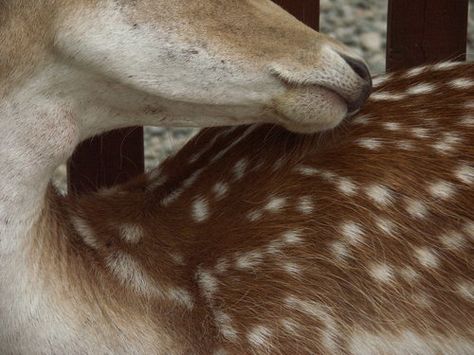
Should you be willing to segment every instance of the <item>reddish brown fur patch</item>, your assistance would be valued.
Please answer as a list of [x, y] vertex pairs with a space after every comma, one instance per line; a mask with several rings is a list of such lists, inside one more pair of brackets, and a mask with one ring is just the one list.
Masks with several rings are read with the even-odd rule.
[[[81, 302], [111, 304], [103, 309], [127, 318], [127, 312], [135, 312], [152, 321], [160, 329], [167, 328], [173, 341], [192, 353], [205, 353], [221, 347], [233, 353], [317, 353], [337, 349], [347, 351], [350, 333], [358, 330], [394, 334], [407, 330], [426, 336], [443, 336], [458, 339], [473, 339], [472, 326], [473, 302], [458, 292], [460, 285], [473, 281], [473, 239], [465, 227], [474, 220], [474, 190], [472, 184], [461, 181], [455, 173], [461, 165], [474, 167], [474, 128], [462, 123], [461, 117], [474, 116], [473, 89], [454, 89], [446, 83], [455, 78], [474, 78], [474, 66], [467, 65], [443, 71], [426, 71], [413, 78], [405, 78], [403, 72], [397, 73], [378, 91], [403, 94], [414, 82], [435, 83], [438, 88], [432, 94], [411, 96], [397, 101], [370, 101], [359, 115], [368, 115], [364, 125], [351, 118], [337, 130], [313, 136], [295, 135], [276, 127], [260, 126], [241, 139], [248, 127], [205, 129], [177, 154], [162, 165], [163, 184], [149, 192], [149, 178], [142, 177], [113, 193], [66, 200], [69, 215], [78, 215], [89, 224], [100, 246], [96, 249], [87, 246], [69, 225], [59, 226], [64, 239], [58, 244], [43, 233], [46, 252], [40, 258], [50, 274], [65, 271], [52, 287], [63, 287], [66, 295], [69, 287], [81, 296]], [[194, 303], [192, 310], [159, 295], [150, 299], [126, 289], [110, 273], [105, 260], [116, 252], [127, 252], [164, 292], [177, 286], [188, 291]], [[146, 235], [137, 243], [127, 243], [118, 235], [121, 222], [143, 226]], [[199, 195], [206, 199], [209, 213], [203, 221], [194, 222], [191, 204]], [[366, 193], [374, 184], [383, 188], [391, 196], [388, 203], [380, 204]], [[440, 181], [450, 184], [453, 194], [445, 198], [431, 194], [428, 187]], [[199, 169], [205, 170], [171, 202], [164, 207], [160, 201], [181, 187]], [[460, 248], [447, 248], [442, 236], [453, 231], [463, 236]], [[297, 210], [301, 196], [310, 196], [315, 210], [309, 215]], [[225, 198], [217, 199], [212, 187], [219, 181], [230, 184]], [[248, 161], [244, 174], [237, 182], [232, 169], [242, 157]], [[263, 208], [273, 197], [286, 199], [279, 212]], [[450, 140], [452, 149], [440, 150], [434, 146], [448, 135], [460, 138]], [[341, 228], [351, 222], [358, 225], [357, 238], [349, 242], [351, 230]], [[380, 143], [374, 150], [358, 144], [365, 139], [374, 139]], [[427, 208], [421, 215], [408, 212], [408, 203]], [[190, 158], [202, 150], [219, 134], [213, 146], [195, 161]], [[411, 128], [426, 128], [427, 138], [412, 134]], [[240, 139], [220, 160], [213, 161], [218, 154]], [[301, 240], [283, 236], [288, 231], [297, 231]], [[253, 210], [261, 213], [255, 222], [247, 217]], [[262, 336], [264, 345], [258, 347], [254, 334]], [[386, 129], [393, 122], [399, 124], [399, 130]], [[150, 328], [159, 343], [161, 332]], [[54, 219], [61, 220], [67, 217], [59, 212]], [[237, 259], [251, 268], [238, 267]], [[224, 323], [233, 326], [220, 331]], [[409, 149], [400, 142], [411, 142]], [[212, 292], [201, 287], [212, 285]], [[55, 210], [60, 202], [51, 203]]]

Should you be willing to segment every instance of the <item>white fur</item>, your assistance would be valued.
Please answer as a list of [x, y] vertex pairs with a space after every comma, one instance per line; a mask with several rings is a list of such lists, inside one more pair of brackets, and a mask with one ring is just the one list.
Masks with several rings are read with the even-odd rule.
[[290, 308], [314, 318], [318, 319], [322, 324], [321, 335], [321, 341], [328, 353], [337, 353], [339, 348], [336, 341], [339, 334], [338, 326], [332, 315], [329, 307], [312, 300], [304, 300], [291, 296], [285, 300], [286, 305]]
[[248, 340], [250, 344], [254, 347], [262, 347], [267, 348], [271, 347], [271, 343], [270, 341], [273, 333], [272, 330], [267, 327], [262, 325], [258, 325], [253, 328], [248, 332], [247, 337]]
[[411, 354], [435, 354], [439, 353], [448, 354], [461, 354], [466, 355], [470, 354], [474, 344], [472, 340], [465, 338], [457, 338], [453, 339], [440, 334], [434, 334], [422, 335], [410, 330], [402, 330], [400, 334], [378, 333], [372, 333], [361, 330], [356, 330], [350, 338], [349, 347], [350, 353], [354, 355], [367, 355], [390, 354], [398, 355]]
[[222, 311], [216, 311], [214, 312], [215, 322], [219, 331], [226, 340], [231, 341], [236, 341], [238, 337], [238, 333], [236, 329], [234, 327], [232, 318], [226, 313]]
[[252, 251], [245, 253], [241, 254], [236, 257], [236, 268], [242, 270], [249, 270], [251, 271], [255, 269], [255, 267], [262, 263], [263, 259], [263, 255], [258, 251]]
[[209, 218], [210, 211], [209, 210], [209, 205], [208, 200], [201, 196], [194, 201], [192, 205], [192, 214], [193, 220], [197, 223], [201, 223], [205, 221]]

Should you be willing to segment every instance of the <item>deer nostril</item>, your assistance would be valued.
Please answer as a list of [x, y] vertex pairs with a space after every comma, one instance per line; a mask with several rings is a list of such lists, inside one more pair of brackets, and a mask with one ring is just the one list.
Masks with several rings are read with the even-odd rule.
[[371, 94], [372, 88], [372, 80], [370, 72], [366, 64], [361, 60], [350, 57], [346, 55], [340, 54], [343, 59], [364, 82], [364, 84], [361, 88], [360, 92], [357, 98], [353, 101], [349, 103], [349, 114], [357, 112], [365, 102]]
[[341, 56], [346, 62], [354, 71], [355, 73], [365, 81], [371, 85], [371, 81], [372, 81], [370, 72], [366, 64], [362, 61], [358, 59], [353, 58], [346, 55], [341, 55]]

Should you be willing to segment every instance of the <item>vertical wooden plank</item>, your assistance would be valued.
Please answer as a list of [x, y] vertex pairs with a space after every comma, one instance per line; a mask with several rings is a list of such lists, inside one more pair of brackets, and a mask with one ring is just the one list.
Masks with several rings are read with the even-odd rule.
[[319, 29], [320, 7], [319, 9], [320, 1], [318, 0], [273, 0], [275, 2], [301, 21], [313, 29], [317, 30]]
[[95, 137], [81, 144], [72, 157], [68, 165], [68, 192], [76, 194], [81, 194], [94, 191], [101, 187], [109, 187], [126, 181], [144, 172], [144, 159], [143, 128], [137, 127], [113, 131], [98, 137]]
[[465, 60], [466, 56], [468, 10], [469, 0], [389, 0], [387, 54], [387, 70], [394, 70], [451, 59], [452, 60]]

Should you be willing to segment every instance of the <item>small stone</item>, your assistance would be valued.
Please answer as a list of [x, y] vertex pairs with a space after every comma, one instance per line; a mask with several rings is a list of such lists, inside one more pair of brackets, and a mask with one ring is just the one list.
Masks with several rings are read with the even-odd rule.
[[380, 34], [375, 32], [367, 32], [363, 34], [362, 33], [360, 40], [362, 46], [366, 49], [370, 51], [377, 52], [381, 50], [382, 46], [382, 39]]

